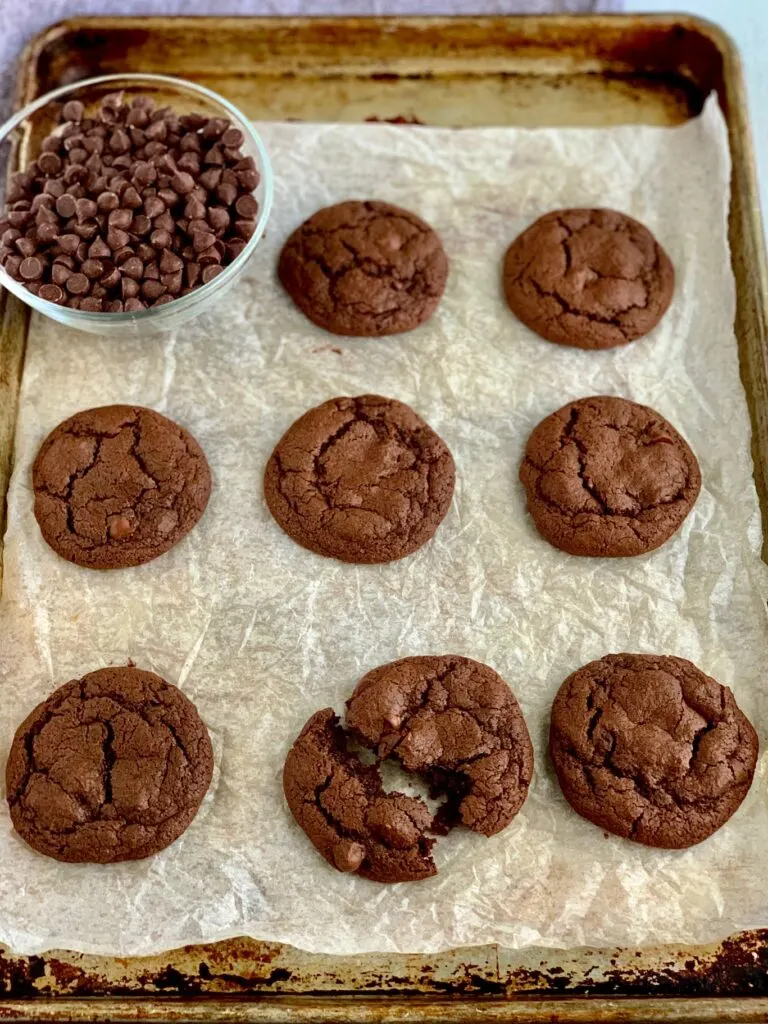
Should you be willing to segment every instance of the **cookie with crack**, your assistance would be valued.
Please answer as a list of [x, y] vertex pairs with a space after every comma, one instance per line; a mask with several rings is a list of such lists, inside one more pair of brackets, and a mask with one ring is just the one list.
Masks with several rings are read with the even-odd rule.
[[438, 824], [448, 829], [459, 823], [483, 835], [492, 836], [508, 826], [525, 802], [533, 771], [533, 749], [522, 712], [508, 684], [488, 666], [461, 656], [421, 656], [402, 659], [375, 669], [361, 679], [347, 704], [346, 723], [362, 744], [375, 750], [380, 758], [393, 756], [406, 771], [417, 773], [429, 783], [433, 796], [446, 798], [438, 813]]
[[436, 869], [430, 852], [435, 840], [428, 835], [433, 825], [433, 816], [423, 801], [397, 792], [384, 792], [377, 766], [364, 764], [347, 750], [347, 738], [332, 708], [316, 712], [305, 726], [289, 752], [284, 766], [283, 783], [287, 803], [296, 821], [322, 856], [339, 871], [358, 874], [372, 881], [390, 883], [419, 880], [435, 875]]
[[265, 496], [269, 509], [280, 526], [297, 543], [317, 553], [353, 563], [381, 563], [399, 559], [416, 551], [433, 536], [450, 507], [455, 481], [455, 468], [451, 453], [440, 437], [408, 406], [395, 400], [373, 395], [333, 398], [301, 416], [280, 440], [268, 462], [265, 473]]
[[101, 669], [64, 685], [34, 709], [15, 733], [6, 768], [6, 790], [12, 823], [18, 833], [34, 850], [60, 861], [106, 863], [144, 858], [161, 851], [177, 839], [192, 822], [212, 780], [213, 754], [209, 735], [194, 705], [176, 688], [152, 673], [130, 666]]
[[117, 404], [79, 412], [55, 428], [43, 444], [33, 466], [34, 511], [44, 539], [61, 556], [77, 565], [95, 569], [113, 569], [141, 565], [168, 551], [192, 529], [204, 513], [211, 491], [211, 474], [205, 455], [196, 440], [182, 427], [151, 409]]
[[448, 259], [438, 236], [428, 224], [411, 212], [384, 202], [374, 201], [347, 201], [318, 211], [293, 232], [283, 247], [278, 264], [278, 277], [297, 306], [312, 322], [334, 334], [344, 336], [377, 337], [409, 331], [423, 323], [433, 314], [444, 291], [448, 273]]
[[527, 495], [528, 508], [539, 533], [554, 546], [573, 555], [612, 557], [640, 555], [658, 548], [676, 532], [696, 502], [702, 484], [697, 459], [683, 437], [661, 415], [649, 408], [618, 397], [596, 396], [572, 402], [544, 419], [533, 431], [527, 443], [519, 474]]
[[506, 254], [503, 267], [503, 285], [509, 307], [523, 323], [548, 341], [585, 349], [607, 349], [628, 343], [650, 332], [662, 318], [671, 301], [674, 288], [674, 268], [668, 256], [647, 228], [627, 215], [609, 209], [568, 209], [553, 211], [538, 219], [513, 241]]
[[562, 791], [575, 811], [603, 829], [645, 845], [677, 850], [700, 843], [720, 828], [737, 810], [751, 786], [758, 754], [758, 739], [754, 729], [737, 705], [731, 691], [708, 676], [689, 661], [676, 657], [656, 655], [616, 654], [589, 663], [568, 677], [560, 688], [552, 707], [549, 750]]

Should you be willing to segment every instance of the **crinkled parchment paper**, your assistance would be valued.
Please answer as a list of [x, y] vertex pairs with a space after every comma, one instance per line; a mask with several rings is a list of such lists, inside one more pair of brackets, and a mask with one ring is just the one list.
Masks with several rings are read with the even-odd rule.
[[[560, 794], [544, 755], [549, 703], [563, 678], [588, 660], [616, 651], [665, 652], [688, 657], [732, 689], [761, 733], [766, 711], [766, 573], [758, 557], [760, 529], [750, 453], [750, 429], [733, 336], [734, 291], [726, 235], [729, 166], [724, 121], [712, 102], [701, 117], [682, 127], [520, 131], [274, 124], [262, 126], [278, 180], [274, 218], [243, 282], [218, 311], [169, 337], [116, 343], [35, 320], [29, 341], [9, 509], [0, 650], [0, 760], [3, 764], [15, 727], [55, 686], [100, 666], [132, 659], [177, 684], [196, 702], [213, 735], [219, 772], [199, 816], [182, 839], [151, 860], [108, 867], [60, 864], [33, 853], [14, 835], [4, 805], [0, 822], [0, 940], [23, 953], [54, 946], [116, 954], [140, 954], [244, 933], [325, 952], [424, 951], [494, 941], [508, 946], [698, 942], [768, 922], [764, 869], [768, 828], [763, 757], [752, 791], [736, 817], [712, 839], [689, 852], [658, 852], [607, 836], [571, 811]], [[489, 663], [510, 683], [520, 700], [536, 746], [537, 772], [528, 801], [514, 824], [492, 840], [457, 831], [437, 844], [438, 877], [388, 888], [336, 873], [319, 857], [284, 808], [280, 777], [286, 749], [314, 709], [342, 703], [364, 671], [398, 656], [456, 652]], [[411, 403], [445, 439], [457, 460], [456, 501], [433, 541], [409, 559], [384, 566], [352, 566], [315, 556], [297, 546], [273, 523], [262, 498], [262, 470], [274, 443], [299, 413], [331, 396], [372, 391]], [[46, 548], [33, 519], [29, 469], [41, 440], [61, 419], [82, 408], [113, 401], [150, 405], [191, 428], [209, 456], [216, 487], [201, 525], [168, 555], [139, 569], [100, 573], [73, 567]], [[701, 460], [704, 484], [697, 506], [676, 537], [650, 556], [610, 561], [570, 558], [538, 538], [525, 511], [517, 469], [525, 439], [538, 420], [568, 400], [596, 393], [619, 394], [654, 406], [684, 433]], [[500, 297], [500, 262], [507, 243], [538, 214], [567, 205], [609, 205], [633, 214], [655, 231], [677, 266], [677, 289], [670, 312], [652, 336], [619, 350], [593, 354], [547, 344], [515, 321]], [[300, 316], [275, 282], [275, 259], [286, 234], [317, 207], [353, 196], [391, 200], [419, 212], [439, 230], [453, 264], [446, 294], [432, 322], [400, 338], [349, 341], [324, 334]]]

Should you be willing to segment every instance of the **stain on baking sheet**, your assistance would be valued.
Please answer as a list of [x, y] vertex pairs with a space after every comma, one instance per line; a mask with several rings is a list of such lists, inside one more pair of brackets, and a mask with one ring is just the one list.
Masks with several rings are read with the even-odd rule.
[[644, 950], [504, 951], [492, 946], [478, 950], [459, 950], [431, 958], [412, 955], [372, 955], [361, 957], [323, 957], [284, 946], [241, 939], [200, 946], [191, 946], [153, 957], [114, 959], [58, 951], [39, 956], [19, 957], [0, 947], [0, 997], [10, 999], [58, 996], [77, 997], [147, 995], [198, 997], [229, 995], [413, 995], [494, 997], [531, 996], [670, 996], [705, 997], [768, 995], [768, 929], [744, 933], [715, 945], [688, 950], [660, 947]]

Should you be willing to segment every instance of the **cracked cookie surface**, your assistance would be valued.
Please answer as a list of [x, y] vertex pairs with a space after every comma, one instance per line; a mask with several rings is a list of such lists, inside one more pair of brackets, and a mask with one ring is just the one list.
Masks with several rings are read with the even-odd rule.
[[317, 553], [353, 563], [378, 563], [396, 560], [416, 551], [432, 537], [450, 507], [455, 481], [455, 467], [450, 451], [438, 435], [407, 405], [385, 397], [367, 395], [354, 398], [335, 398], [307, 412], [291, 426], [275, 448], [265, 470], [265, 498], [275, 520], [294, 541]]
[[671, 260], [646, 227], [629, 216], [608, 209], [570, 209], [551, 212], [538, 219], [509, 245], [503, 265], [503, 284], [507, 302], [518, 319], [546, 340], [585, 349], [605, 349], [626, 344], [646, 334], [659, 322], [669, 306], [674, 288], [674, 271]]
[[436, 870], [430, 851], [435, 840], [427, 835], [433, 824], [432, 814], [422, 800], [399, 793], [384, 791], [377, 766], [364, 764], [347, 749], [347, 738], [332, 709], [325, 709], [313, 714], [287, 755], [283, 775], [284, 793], [293, 816], [315, 847], [330, 864], [340, 871], [358, 874], [370, 880], [389, 883], [420, 880], [434, 875]]
[[364, 745], [375, 749], [380, 758], [394, 757], [406, 771], [417, 773], [431, 785], [432, 795], [446, 797], [437, 814], [438, 823], [446, 829], [458, 824], [490, 837], [508, 826], [525, 802], [533, 771], [533, 749], [520, 707], [508, 684], [490, 666], [460, 656], [425, 656], [405, 658], [377, 668], [359, 682], [347, 705], [346, 724]]
[[570, 403], [543, 420], [530, 435], [519, 473], [527, 495], [528, 509], [540, 534], [553, 545], [573, 555], [614, 557], [639, 555], [657, 549], [679, 528], [697, 500], [702, 482], [697, 460], [683, 437], [661, 416], [650, 408], [612, 396], [595, 396]]
[[194, 438], [183, 428], [152, 410], [140, 407], [116, 405], [79, 412], [55, 428], [42, 445], [33, 467], [34, 511], [44, 539], [62, 557], [81, 566], [97, 569], [112, 569], [140, 565], [169, 550], [191, 530], [204, 513], [211, 491], [211, 475], [204, 453]]
[[213, 754], [209, 735], [194, 705], [176, 688], [152, 673], [129, 666], [99, 670], [63, 685], [35, 709], [16, 731], [6, 767], [6, 791], [12, 822], [19, 835], [36, 851], [61, 861], [108, 863], [147, 857], [167, 847], [183, 833], [195, 816], [212, 780]]
[[605, 830], [646, 845], [672, 849], [685, 848], [701, 842], [722, 826], [742, 803], [752, 783], [758, 752], [758, 738], [751, 724], [738, 707], [731, 691], [706, 675], [688, 660], [669, 656], [617, 654], [586, 664], [564, 681], [552, 705], [550, 753], [564, 795], [576, 812]]
[[318, 211], [298, 228], [288, 239], [281, 253], [278, 269], [279, 278], [296, 305], [314, 323], [337, 335], [367, 337], [382, 336], [409, 331], [426, 321], [433, 313], [444, 291], [448, 273], [448, 260], [438, 236], [428, 224], [407, 210], [379, 201], [347, 201]]

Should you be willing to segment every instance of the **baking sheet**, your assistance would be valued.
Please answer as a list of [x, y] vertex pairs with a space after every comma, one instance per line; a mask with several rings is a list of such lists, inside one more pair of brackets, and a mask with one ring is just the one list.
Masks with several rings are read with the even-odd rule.
[[[167, 337], [129, 342], [86, 336], [35, 318], [30, 332], [9, 508], [4, 593], [0, 609], [0, 760], [4, 761], [15, 727], [56, 685], [104, 664], [133, 660], [176, 683], [196, 702], [212, 733], [218, 765], [214, 784], [195, 823], [181, 840], [152, 860], [108, 867], [61, 865], [32, 853], [14, 834], [4, 807], [0, 824], [0, 941], [26, 954], [57, 946], [116, 955], [141, 954], [245, 933], [319, 952], [434, 951], [462, 944], [574, 946], [706, 941], [766, 922], [768, 907], [761, 871], [768, 834], [763, 757], [749, 798], [729, 825], [705, 844], [685, 853], [648, 850], [605, 835], [569, 811], [544, 756], [549, 703], [563, 678], [587, 660], [618, 650], [685, 655], [731, 688], [763, 737], [766, 567], [759, 561], [760, 527], [749, 446], [750, 429], [733, 336], [734, 291], [726, 235], [729, 166], [725, 124], [713, 100], [700, 118], [676, 129], [633, 127], [593, 130], [440, 129], [286, 124], [261, 125], [277, 173], [276, 213], [243, 281], [215, 312]], [[509, 681], [520, 701], [536, 747], [537, 769], [529, 800], [512, 826], [491, 840], [457, 831], [436, 846], [437, 878], [388, 888], [335, 873], [317, 856], [284, 807], [279, 774], [287, 747], [315, 708], [342, 704], [363, 672], [393, 658], [420, 653], [459, 653], [487, 662]], [[412, 557], [386, 566], [348, 566], [309, 554], [283, 535], [264, 506], [260, 475], [280, 433], [305, 409], [336, 394], [385, 394], [411, 403], [449, 443], [457, 462], [454, 506], [432, 542]], [[113, 401], [152, 405], [190, 428], [209, 455], [216, 487], [204, 520], [182, 544], [155, 563], [118, 573], [89, 573], [58, 559], [41, 539], [32, 515], [29, 467], [46, 432], [77, 409]], [[597, 393], [619, 394], [654, 406], [684, 433], [700, 459], [705, 484], [695, 509], [676, 538], [648, 557], [613, 561], [572, 559], [539, 540], [526, 514], [516, 471], [526, 436], [540, 418], [570, 399]], [[555, 206], [612, 205], [646, 222], [669, 252], [679, 274], [674, 304], [654, 335], [619, 351], [588, 353], [545, 344], [511, 317], [500, 294], [500, 262], [507, 243], [532, 219]], [[453, 266], [446, 294], [431, 323], [399, 339], [336, 339], [307, 323], [275, 284], [274, 262], [287, 232], [319, 206], [353, 196], [384, 198], [418, 211], [440, 231]]]

